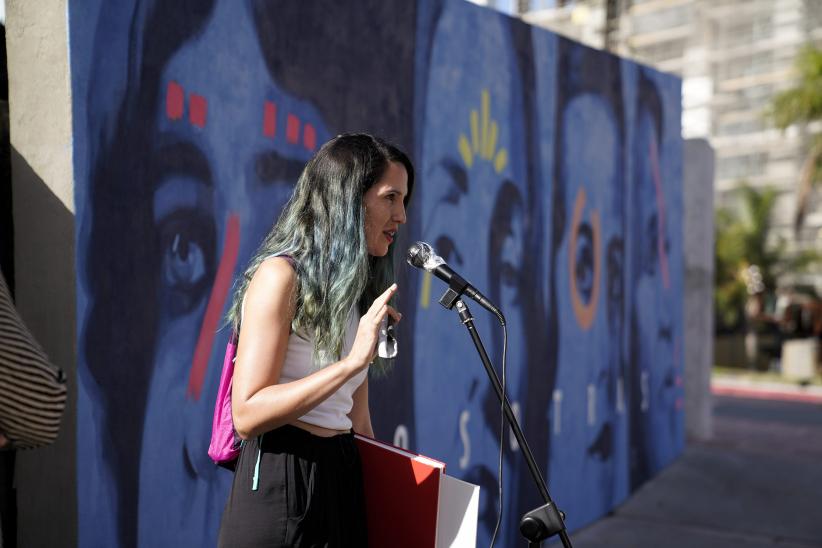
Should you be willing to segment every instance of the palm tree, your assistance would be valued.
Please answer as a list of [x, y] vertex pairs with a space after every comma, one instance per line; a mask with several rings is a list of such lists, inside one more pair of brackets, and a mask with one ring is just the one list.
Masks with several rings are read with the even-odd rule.
[[736, 191], [741, 193], [741, 207], [737, 209], [720, 208], [716, 214], [716, 229], [715, 300], [717, 316], [717, 327], [735, 330], [743, 325], [745, 303], [749, 295], [746, 273], [753, 264], [765, 275], [761, 281], [765, 288], [772, 287], [774, 281], [771, 266], [777, 262], [775, 255], [778, 251], [766, 249], [765, 242], [770, 226], [770, 215], [777, 193], [773, 190], [758, 191], [744, 184]]
[[718, 329], [737, 330], [744, 325], [744, 308], [752, 296], [773, 296], [776, 290], [777, 282], [784, 274], [799, 272], [821, 258], [813, 250], [791, 255], [785, 252], [784, 238], [767, 243], [771, 227], [771, 218], [778, 194], [774, 189], [754, 189], [744, 182], [737, 190], [740, 196], [739, 207], [733, 209], [721, 208], [716, 213], [715, 303]]
[[[807, 45], [798, 54], [795, 65], [799, 78], [797, 85], [775, 96], [766, 113], [773, 121], [777, 127], [783, 131], [791, 125], [798, 124], [805, 127], [812, 122], [822, 120], [822, 50]], [[797, 192], [797, 207], [794, 220], [794, 228], [796, 232], [802, 227], [813, 185], [822, 179], [822, 132], [811, 137], [809, 150], [802, 166]]]
[[774, 189], [755, 189], [743, 183], [737, 190], [741, 198], [736, 209], [719, 209], [716, 214], [715, 309], [715, 323], [718, 333], [744, 333], [745, 357], [749, 368], [756, 367], [761, 352], [774, 352], [782, 328], [781, 319], [774, 317], [767, 304], [775, 300], [777, 282], [784, 274], [799, 272], [820, 258], [814, 251], [807, 251], [797, 254], [789, 254], [785, 252], [784, 238], [769, 242], [772, 213], [778, 194]]

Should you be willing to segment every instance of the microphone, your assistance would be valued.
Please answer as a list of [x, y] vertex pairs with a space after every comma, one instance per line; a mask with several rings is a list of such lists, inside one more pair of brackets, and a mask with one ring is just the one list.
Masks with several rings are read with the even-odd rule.
[[409, 265], [422, 269], [435, 275], [449, 285], [449, 290], [440, 301], [446, 308], [451, 308], [457, 299], [464, 294], [497, 316], [502, 325], [505, 325], [505, 320], [500, 310], [488, 299], [452, 269], [448, 265], [441, 257], [436, 254], [432, 246], [426, 242], [418, 241], [409, 247], [406, 258]]

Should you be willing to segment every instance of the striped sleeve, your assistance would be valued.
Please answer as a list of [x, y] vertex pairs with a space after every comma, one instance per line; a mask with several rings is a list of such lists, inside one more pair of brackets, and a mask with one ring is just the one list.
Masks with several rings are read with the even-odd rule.
[[0, 274], [0, 430], [10, 441], [13, 448], [31, 448], [48, 444], [54, 441], [57, 437], [66, 400], [66, 387], [63, 371], [50, 363], [47, 357], [23, 323], [13, 305], [5, 280]]

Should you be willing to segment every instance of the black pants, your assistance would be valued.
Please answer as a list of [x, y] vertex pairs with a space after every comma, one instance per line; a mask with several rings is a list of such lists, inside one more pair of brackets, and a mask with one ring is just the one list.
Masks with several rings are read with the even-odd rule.
[[254, 547], [317, 547], [332, 548], [345, 547], [366, 548], [367, 538], [361, 464], [352, 433], [326, 438], [317, 436], [293, 426], [285, 426], [263, 434], [261, 443], [258, 438], [245, 442], [238, 461], [231, 490], [221, 523], [218, 546], [227, 548]]

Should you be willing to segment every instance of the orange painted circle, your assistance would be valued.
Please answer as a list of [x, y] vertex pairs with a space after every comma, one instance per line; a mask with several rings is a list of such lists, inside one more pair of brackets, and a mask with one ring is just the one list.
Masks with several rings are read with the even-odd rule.
[[576, 265], [576, 244], [579, 226], [581, 221], [585, 203], [585, 189], [579, 189], [575, 201], [573, 215], [571, 221], [571, 230], [569, 242], [569, 258], [568, 262], [571, 300], [576, 321], [581, 329], [588, 330], [593, 323], [598, 303], [601, 272], [600, 249], [600, 237], [601, 231], [599, 215], [596, 209], [590, 213], [593, 237], [594, 274], [593, 285], [590, 301], [586, 304], [582, 300], [577, 290], [575, 273]]

